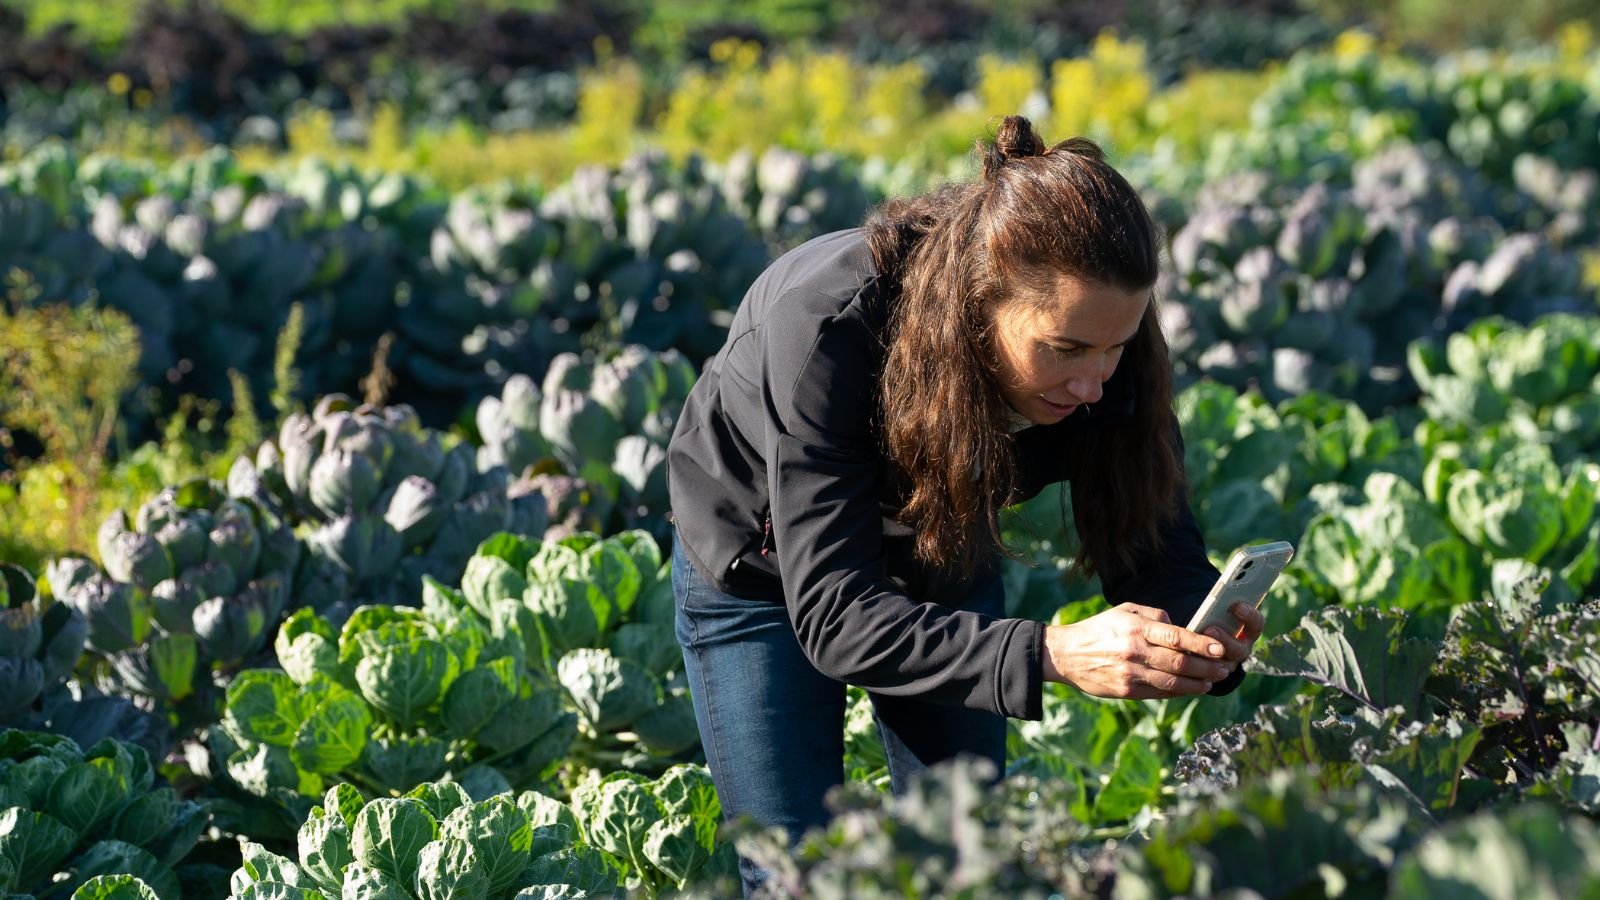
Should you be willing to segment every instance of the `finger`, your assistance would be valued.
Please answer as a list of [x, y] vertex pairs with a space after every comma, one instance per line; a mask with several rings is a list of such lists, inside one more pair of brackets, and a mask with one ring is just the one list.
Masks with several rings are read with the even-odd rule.
[[1202, 680], [1219, 680], [1226, 677], [1231, 670], [1225, 662], [1178, 651], [1152, 647], [1145, 661], [1146, 666], [1152, 671], [1164, 676], [1181, 676]]
[[1122, 608], [1134, 613], [1142, 618], [1157, 622], [1170, 623], [1170, 616], [1165, 610], [1131, 603], [1124, 603]]
[[1225, 645], [1225, 652], [1222, 658], [1224, 661], [1237, 662], [1246, 658], [1249, 654], [1253, 642], [1234, 638], [1219, 626], [1214, 626], [1206, 630], [1206, 634], [1219, 640]]
[[1211, 685], [1209, 681], [1181, 676], [1161, 673], [1152, 673], [1144, 684], [1133, 689], [1128, 696], [1132, 699], [1163, 699], [1176, 696], [1184, 696], [1205, 694], [1209, 692]]
[[1246, 603], [1241, 602], [1234, 605], [1231, 610], [1236, 619], [1243, 625], [1243, 632], [1242, 639], [1248, 643], [1252, 643], [1264, 631], [1265, 616], [1263, 612], [1256, 607]]
[[1210, 658], [1220, 658], [1226, 653], [1227, 647], [1211, 637], [1169, 624], [1150, 623], [1144, 626], [1144, 636], [1148, 642], [1160, 646]]

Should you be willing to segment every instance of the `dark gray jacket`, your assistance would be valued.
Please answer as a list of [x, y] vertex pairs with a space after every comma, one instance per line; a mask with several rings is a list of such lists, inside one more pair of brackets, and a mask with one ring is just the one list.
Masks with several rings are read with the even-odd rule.
[[[687, 556], [711, 582], [727, 593], [757, 602], [784, 602], [807, 658], [826, 676], [884, 694], [909, 696], [1026, 719], [1041, 717], [1044, 624], [1026, 619], [998, 619], [958, 609], [980, 580], [998, 576], [998, 559], [967, 584], [913, 559], [911, 530], [893, 519], [906, 494], [882, 452], [875, 410], [875, 384], [883, 368], [889, 292], [875, 271], [862, 231], [854, 229], [821, 236], [783, 255], [754, 282], [737, 311], [725, 346], [706, 368], [688, 398], [668, 450], [668, 476], [673, 517]], [[1207, 559], [1198, 527], [1186, 502], [1182, 514], [1167, 530], [1165, 553], [1130, 570], [1101, 572], [1105, 596], [1113, 603], [1132, 601], [1165, 609], [1176, 624], [1188, 621], [1219, 574]], [[1070, 480], [1062, 454], [1052, 451], [1079, 430], [1131, 412], [1133, 399], [1121, 369], [1105, 385], [1102, 401], [1051, 426], [1035, 426], [1015, 433], [1017, 482], [1024, 500], [1050, 483]], [[1228, 693], [1243, 679], [1243, 666], [1211, 692]]]

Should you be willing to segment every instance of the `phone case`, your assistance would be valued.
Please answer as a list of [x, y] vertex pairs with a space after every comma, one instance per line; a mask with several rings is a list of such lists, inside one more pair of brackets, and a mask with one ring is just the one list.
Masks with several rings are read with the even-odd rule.
[[1294, 550], [1289, 543], [1280, 541], [1243, 548], [1236, 551], [1225, 566], [1219, 578], [1187, 627], [1200, 634], [1213, 625], [1219, 626], [1237, 638], [1242, 634], [1243, 626], [1231, 613], [1231, 608], [1240, 601], [1259, 607], [1266, 593], [1292, 557]]

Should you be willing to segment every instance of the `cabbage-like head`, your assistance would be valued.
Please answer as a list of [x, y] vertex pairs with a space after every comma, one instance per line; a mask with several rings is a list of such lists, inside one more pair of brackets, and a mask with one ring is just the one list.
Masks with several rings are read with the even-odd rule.
[[562, 462], [576, 470], [588, 461], [609, 459], [614, 455], [616, 443], [625, 434], [622, 425], [607, 409], [589, 396], [573, 391], [560, 391], [546, 394], [541, 412], [541, 432]]
[[238, 578], [248, 578], [256, 572], [261, 555], [261, 538], [250, 508], [240, 501], [228, 501], [218, 510], [216, 523], [209, 534], [210, 546], [207, 556], [207, 561], [225, 564]]
[[366, 511], [377, 497], [381, 488], [382, 474], [369, 456], [354, 449], [340, 447], [320, 456], [312, 468], [309, 498], [314, 507], [329, 519]]

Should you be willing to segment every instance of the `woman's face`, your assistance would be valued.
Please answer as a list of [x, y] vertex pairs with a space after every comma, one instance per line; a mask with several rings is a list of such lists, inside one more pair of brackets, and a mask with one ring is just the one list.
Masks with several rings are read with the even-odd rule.
[[1027, 302], [1004, 303], [995, 313], [992, 332], [1002, 393], [1014, 410], [1036, 424], [1054, 424], [1083, 406], [1100, 400], [1103, 383], [1111, 377], [1126, 345], [1133, 340], [1149, 302], [1150, 290], [1128, 291], [1064, 275], [1058, 280], [1056, 294], [1040, 309]]

